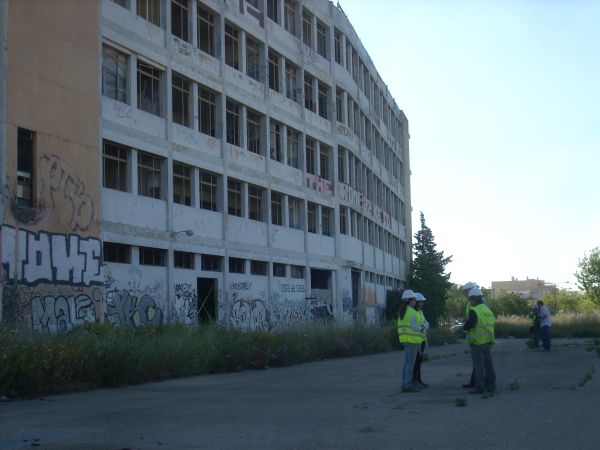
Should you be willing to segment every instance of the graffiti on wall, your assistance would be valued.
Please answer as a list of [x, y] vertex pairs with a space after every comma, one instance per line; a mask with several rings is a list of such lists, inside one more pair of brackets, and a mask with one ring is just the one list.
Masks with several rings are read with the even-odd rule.
[[[271, 329], [281, 329], [290, 327], [305, 323], [307, 319], [307, 308], [304, 299], [305, 285], [300, 283], [280, 283], [270, 295], [270, 316]], [[303, 296], [298, 299], [291, 295], [295, 292], [299, 292]]]
[[320, 193], [328, 195], [333, 195], [333, 185], [331, 181], [321, 178], [318, 176], [308, 173], [307, 172], [306, 179], [307, 187]]
[[369, 214], [373, 217], [380, 223], [388, 227], [391, 227], [391, 216], [385, 211], [369, 199], [362, 193], [355, 190], [347, 184], [338, 182], [337, 185], [337, 191], [341, 200], [348, 202], [362, 211]]
[[310, 297], [306, 299], [309, 301], [309, 308], [311, 316], [313, 321], [327, 323], [331, 322], [335, 320], [332, 307], [331, 305], [318, 299], [314, 297]]
[[231, 325], [235, 328], [248, 331], [269, 331], [271, 328], [269, 317], [269, 312], [263, 301], [259, 299], [248, 300], [242, 299], [235, 299], [231, 305], [230, 320]]
[[163, 323], [163, 311], [153, 296], [146, 292], [133, 289], [125, 289], [121, 290], [115, 289], [105, 293], [105, 322], [113, 324], [126, 325], [135, 328], [153, 325], [159, 325]]
[[152, 285], [142, 285], [140, 280], [143, 273], [137, 268], [131, 268], [129, 275], [133, 280], [128, 282], [128, 287], [122, 289], [115, 287], [115, 281], [108, 266], [105, 270], [104, 292], [102, 299], [104, 310], [104, 323], [129, 326], [133, 328], [163, 324], [164, 312], [159, 299], [164, 298], [164, 285], [160, 283]]
[[94, 219], [94, 205], [91, 197], [86, 192], [85, 184], [74, 171], [57, 156], [52, 154], [45, 154], [39, 158], [38, 168], [40, 176], [40, 202], [49, 208], [58, 210], [62, 217], [64, 213], [69, 220], [68, 226], [74, 231], [85, 231], [89, 229]]
[[31, 301], [32, 317], [32, 330], [47, 332], [54, 334], [63, 333], [83, 324], [96, 322], [96, 308], [93, 300], [86, 294], [78, 294], [80, 295], [62, 296], [63, 295], [55, 296], [50, 295], [33, 297]]
[[26, 230], [16, 230], [12, 227], [4, 225], [2, 229], [1, 238], [2, 263], [5, 269], [8, 281], [16, 280], [19, 284], [34, 285], [44, 282], [56, 284], [64, 284], [76, 286], [88, 286], [103, 283], [101, 267], [101, 240], [94, 238], [84, 238], [73, 234], [65, 235], [41, 231], [37, 233]]
[[172, 310], [172, 316], [173, 320], [183, 323], [192, 324], [197, 322], [198, 310], [197, 292], [193, 288], [191, 283], [181, 283], [175, 285], [174, 288], [175, 295]]

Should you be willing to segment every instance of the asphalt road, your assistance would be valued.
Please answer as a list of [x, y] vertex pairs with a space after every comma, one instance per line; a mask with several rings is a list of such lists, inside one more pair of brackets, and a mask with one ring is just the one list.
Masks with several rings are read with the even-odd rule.
[[[523, 339], [499, 340], [493, 351], [498, 379], [499, 393], [490, 399], [468, 394], [460, 386], [470, 375], [470, 358], [463, 343], [428, 349], [430, 360], [423, 365], [423, 377], [431, 386], [418, 393], [400, 393], [403, 352], [396, 352], [306, 364], [287, 368], [195, 377], [129, 387], [51, 396], [33, 400], [0, 403], [0, 449], [92, 449], [96, 450], [149, 449], [451, 449], [600, 449], [600, 360], [595, 352], [588, 351], [587, 339], [555, 340], [552, 352], [528, 350]], [[463, 396], [467, 399], [466, 407], [457, 407], [456, 399]]]

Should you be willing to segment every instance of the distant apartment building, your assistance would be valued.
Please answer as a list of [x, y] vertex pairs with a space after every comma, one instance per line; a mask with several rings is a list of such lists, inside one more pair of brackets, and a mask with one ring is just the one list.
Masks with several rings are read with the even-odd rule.
[[377, 322], [383, 314], [386, 290], [403, 288], [411, 255], [411, 219], [408, 123], [342, 10], [332, 2], [321, 0], [52, 0], [4, 0], [0, 2], [0, 168], [3, 180], [1, 244], [2, 281], [0, 318], [37, 330], [59, 332], [93, 321], [139, 326], [176, 322], [193, 325], [213, 321], [236, 328], [270, 330], [316, 320], [352, 323]]
[[539, 300], [545, 295], [556, 291], [556, 284], [548, 283], [543, 280], [535, 279], [530, 279], [520, 280], [513, 278], [509, 281], [492, 281], [491, 288], [493, 297], [496, 298], [501, 292], [514, 293], [519, 295], [524, 299], [530, 299]]

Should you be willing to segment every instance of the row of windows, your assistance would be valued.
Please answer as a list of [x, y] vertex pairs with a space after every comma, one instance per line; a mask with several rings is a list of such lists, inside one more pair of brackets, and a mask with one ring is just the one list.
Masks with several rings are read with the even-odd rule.
[[[173, 161], [173, 202], [189, 206], [196, 205], [201, 208], [213, 211], [226, 211], [229, 215], [247, 218], [251, 220], [266, 222], [270, 202], [271, 224], [302, 230], [306, 223], [306, 230], [311, 233], [319, 233], [329, 237], [333, 234], [333, 209], [316, 203], [297, 198], [277, 191], [270, 191], [270, 200], [267, 196], [269, 191], [265, 188], [230, 177], [226, 178], [226, 208], [220, 194], [222, 188], [223, 176], [215, 173]], [[339, 229], [341, 234], [347, 234], [370, 244], [397, 257], [404, 257], [404, 243], [368, 218], [350, 208], [339, 206]], [[128, 179], [130, 175], [129, 162], [134, 149], [106, 140], [103, 144], [104, 152], [104, 187], [130, 192]], [[166, 184], [163, 180], [166, 162], [165, 158], [137, 150], [138, 194], [164, 200], [162, 187]], [[404, 211], [403, 203], [393, 195], [386, 191], [388, 199], [396, 198], [399, 202], [393, 211]], [[198, 193], [194, 194], [193, 189], [194, 178], [198, 180]], [[381, 195], [383, 184], [376, 181]], [[192, 201], [195, 194], [199, 196], [199, 202]]]
[[397, 195], [364, 164], [349, 150], [339, 146], [338, 149], [338, 177], [339, 181], [349, 185], [356, 190], [362, 193], [368, 199], [398, 221], [405, 225], [405, 215], [404, 204]]
[[[227, 205], [225, 209], [219, 194], [223, 177], [215, 173], [190, 166], [173, 160], [173, 202], [192, 207], [194, 192], [192, 188], [195, 178], [197, 178], [199, 200], [197, 204], [200, 208], [215, 211], [227, 211], [228, 214], [258, 221], [266, 221], [268, 204], [267, 189], [229, 177], [226, 182], [227, 190]], [[133, 149], [111, 141], [103, 140], [103, 154], [104, 164], [103, 183], [104, 187], [127, 192], [132, 192], [129, 180], [131, 176], [130, 169]], [[137, 194], [158, 199], [166, 199], [163, 186], [167, 185], [164, 179], [166, 159], [143, 151], [137, 151]], [[304, 200], [283, 194], [275, 191], [271, 191], [270, 206], [272, 224], [303, 230], [303, 214]], [[307, 232], [320, 233], [329, 237], [333, 234], [332, 219], [332, 209], [312, 202], [306, 202]]]
[[397, 180], [402, 180], [402, 162], [385, 140], [378, 130], [376, 125], [361, 110], [357, 102], [354, 101], [351, 96], [341, 89], [336, 89], [336, 101], [337, 121], [349, 127], [357, 138], [365, 145], [384, 166], [387, 170], [391, 172]]
[[[242, 32], [233, 24], [226, 22], [222, 35], [225, 49], [224, 60], [226, 64], [238, 70], [242, 70], [249, 76], [262, 82], [266, 76], [270, 88], [283, 93], [293, 100], [299, 102], [298, 94], [304, 86], [304, 102], [307, 109], [318, 113], [325, 118], [329, 118], [328, 101], [330, 87], [306, 73], [301, 81], [304, 85], [299, 85], [299, 68], [271, 49], [265, 51], [264, 46], [259, 40]], [[370, 101], [370, 114], [383, 121], [389, 127], [397, 141], [402, 141], [402, 125], [399, 119], [394, 116], [392, 107], [385, 99], [385, 90], [380, 88], [356, 50], [337, 27], [334, 34], [334, 58], [337, 63], [345, 66], [361, 90]], [[287, 31], [298, 37], [301, 31], [303, 44], [314, 49], [322, 56], [328, 59], [329, 28], [295, 0], [284, 0], [284, 16], [280, 22], [279, 0], [267, 0], [266, 5], [268, 18], [283, 25]], [[216, 24], [217, 14], [201, 3], [197, 1], [196, 26], [196, 45], [201, 51], [216, 57], [220, 42]], [[190, 13], [190, 0], [171, 0], [171, 33], [184, 41], [191, 42], [190, 30], [193, 25]], [[137, 14], [160, 27], [160, 0], [140, 0], [137, 4]], [[241, 38], [245, 35], [246, 53], [242, 54]], [[302, 27], [296, 26], [301, 9]], [[262, 8], [262, 2], [256, 1], [257, 9]], [[127, 7], [126, 0], [116, 1]], [[268, 73], [263, 73], [262, 67], [268, 67]], [[280, 66], [284, 68], [280, 73]]]
[[[242, 258], [228, 257], [227, 262], [228, 272], [241, 274], [248, 273], [252, 275], [267, 276], [271, 265], [271, 273], [272, 277], [299, 279], [305, 279], [305, 270], [304, 266], [258, 260], [247, 260]], [[131, 264], [132, 246], [127, 244], [108, 242], [103, 242], [103, 262]], [[167, 250], [158, 248], [146, 247], [138, 247], [138, 264], [165, 267], [167, 263]], [[224, 257], [210, 254], [200, 254], [200, 269], [203, 271], [222, 272]], [[173, 267], [184, 269], [195, 269], [196, 257], [195, 253], [179, 251], [173, 251]], [[396, 284], [399, 280], [371, 272], [365, 271], [365, 282], [397, 288]], [[325, 289], [329, 287], [330, 272], [311, 268], [312, 287], [317, 288], [321, 287]], [[326, 278], [320, 283], [319, 277]]]
[[[303, 85], [299, 81], [299, 68], [273, 51], [269, 50], [268, 66], [269, 70], [269, 88], [282, 93], [299, 104], [301, 99], [298, 93], [304, 91], [304, 104], [306, 108], [317, 113], [325, 119], [329, 118], [329, 107], [330, 87], [305, 71]], [[104, 43], [103, 48], [102, 79], [102, 95], [128, 104], [130, 96], [128, 91], [129, 55]], [[142, 110], [161, 117], [165, 116], [162, 84], [166, 73], [161, 69], [140, 59], [137, 63], [137, 107]], [[171, 93], [172, 97], [172, 121], [188, 127], [197, 128], [191, 117], [192, 104], [192, 95], [195, 83], [182, 75], [172, 71]], [[198, 129], [204, 133], [215, 137], [215, 92], [199, 85], [197, 95], [199, 120]], [[261, 61], [253, 53], [253, 45], [246, 45], [249, 60], [247, 66], [248, 75], [258, 80], [262, 77], [260, 73]], [[280, 66], [285, 66], [285, 75], [280, 77]]]
[[[302, 161], [299, 157], [300, 133], [293, 129], [228, 98], [225, 102], [226, 115], [225, 138], [229, 144], [245, 147], [248, 151], [265, 155], [267, 136], [263, 131], [268, 121], [269, 134], [269, 154], [271, 158], [299, 169]], [[305, 168], [308, 173], [317, 175], [325, 179], [333, 179], [330, 162], [331, 148], [306, 135], [304, 142]], [[199, 114], [198, 127], [201, 132], [214, 136], [217, 134], [216, 119], [218, 106], [216, 93], [198, 84], [198, 110]], [[173, 113], [174, 122], [190, 125], [190, 82], [173, 73], [172, 77]], [[370, 176], [361, 177], [362, 172], [358, 171], [358, 176], [353, 176], [356, 171], [351, 158], [348, 175], [343, 161], [347, 152], [340, 148], [338, 155], [339, 180], [367, 194]], [[392, 166], [395, 178], [402, 181], [403, 164], [377, 132], [375, 137], [376, 157], [382, 158], [386, 167]], [[146, 62], [138, 61], [139, 71], [147, 73], [140, 75], [140, 86], [146, 93], [139, 91], [140, 106], [149, 110], [159, 96], [153, 87], [149, 87], [155, 79], [148, 75]], [[118, 82], [106, 75], [111, 70], [104, 70], [103, 84], [105, 93], [118, 94]], [[369, 195], [370, 199], [389, 212], [392, 208], [386, 206], [386, 202], [376, 195]], [[104, 45], [105, 52], [113, 63], [114, 49]], [[364, 116], [363, 124], [369, 123], [366, 129], [371, 130], [370, 121]], [[115, 65], [107, 62], [106, 67], [114, 69]], [[395, 213], [397, 220], [400, 215]]]
[[405, 242], [391, 233], [387, 231], [381, 226], [359, 212], [349, 207], [339, 206], [339, 226], [340, 234], [349, 235], [398, 258], [405, 260], [406, 254]]
[[[247, 260], [242, 258], [228, 257], [228, 273], [245, 273], [266, 276], [268, 271], [269, 262], [258, 260]], [[103, 261], [105, 262], [131, 264], [132, 246], [127, 244], [108, 242], [103, 242]], [[168, 250], [157, 248], [139, 246], [138, 251], [138, 261], [139, 265], [159, 266], [166, 267]], [[299, 279], [304, 279], [304, 267], [273, 262], [271, 264], [273, 277], [287, 277]], [[195, 269], [196, 257], [195, 253], [179, 251], [173, 251], [173, 264], [174, 268]], [[200, 260], [201, 270], [218, 272], [222, 271], [224, 257], [218, 255], [200, 254]]]

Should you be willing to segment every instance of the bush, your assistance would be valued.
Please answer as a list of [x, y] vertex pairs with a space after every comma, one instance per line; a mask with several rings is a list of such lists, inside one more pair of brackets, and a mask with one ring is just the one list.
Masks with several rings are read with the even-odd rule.
[[31, 395], [105, 386], [117, 386], [175, 377], [235, 371], [272, 366], [285, 366], [310, 361], [367, 354], [391, 350], [398, 337], [391, 332], [396, 327], [356, 327], [336, 325], [315, 325], [270, 333], [260, 332], [243, 332], [216, 326], [198, 328], [174, 325], [134, 329], [101, 324], [89, 324], [57, 336], [10, 330], [0, 325], [0, 393], [10, 396]]

